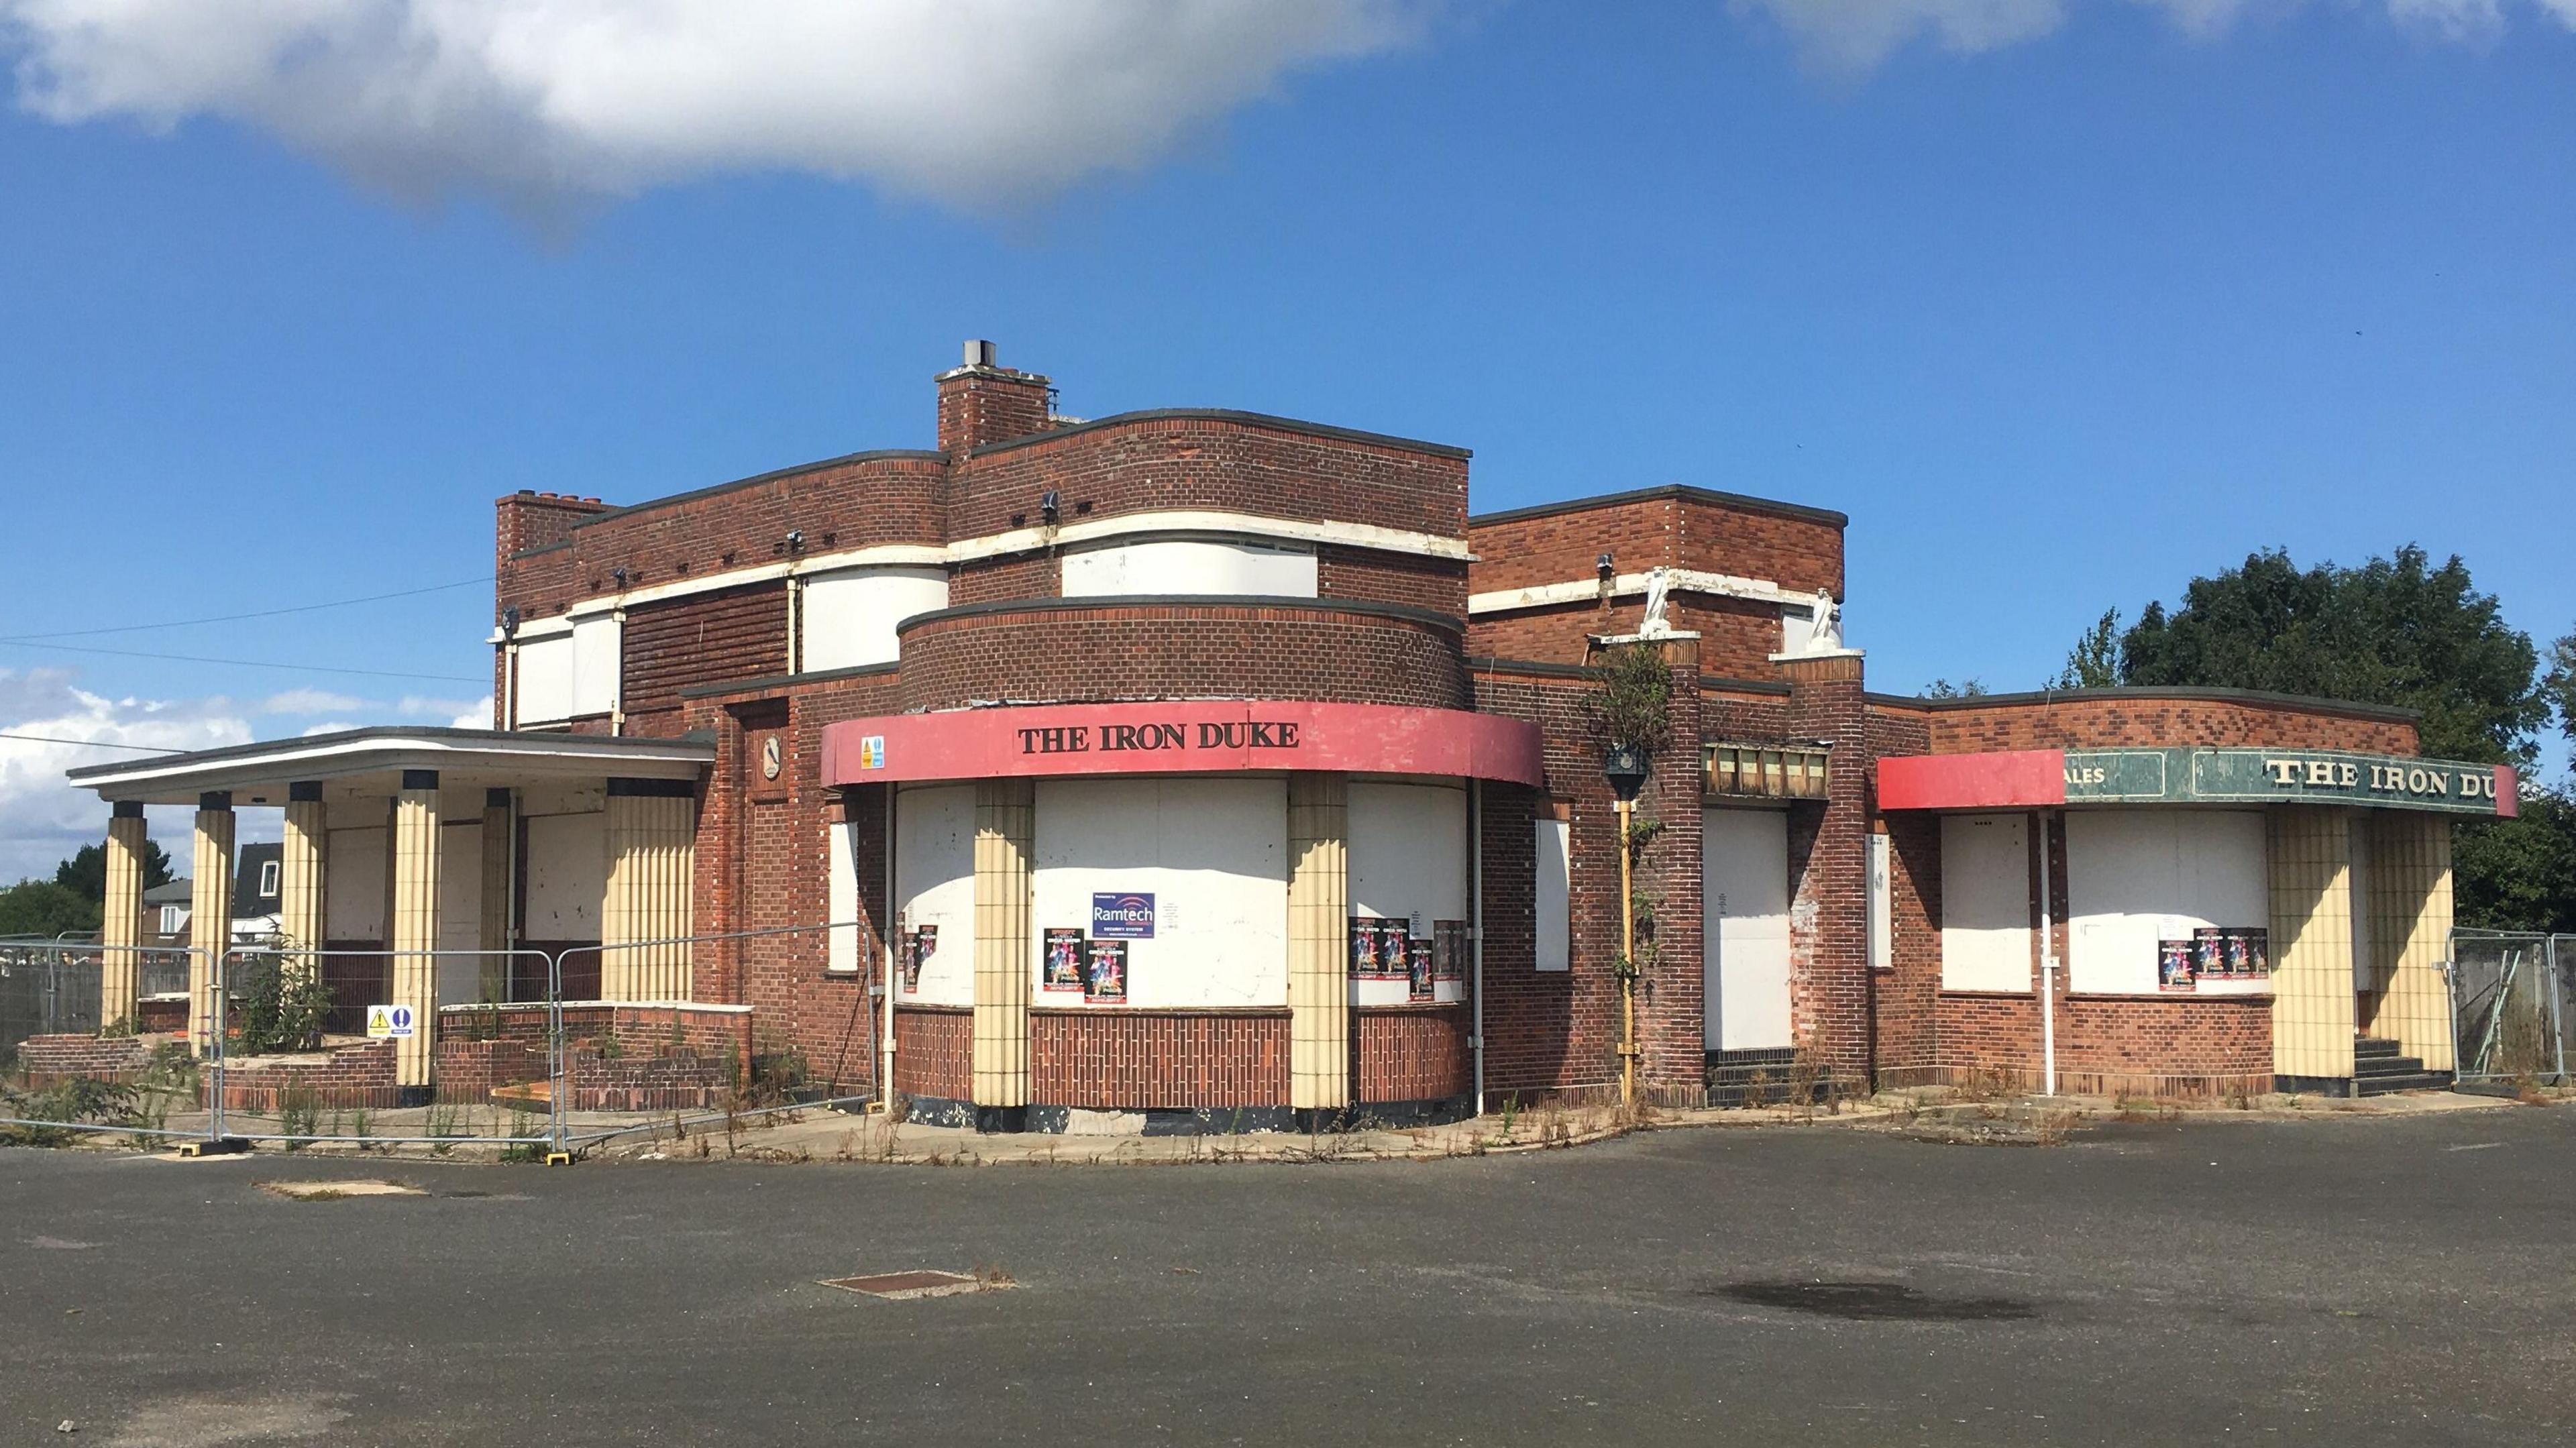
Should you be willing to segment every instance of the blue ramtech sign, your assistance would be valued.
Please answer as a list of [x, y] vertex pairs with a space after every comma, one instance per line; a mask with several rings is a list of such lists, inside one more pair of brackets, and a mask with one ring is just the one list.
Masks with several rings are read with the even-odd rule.
[[1149, 939], [1155, 936], [1155, 896], [1151, 893], [1093, 893], [1091, 908], [1091, 936], [1096, 939]]

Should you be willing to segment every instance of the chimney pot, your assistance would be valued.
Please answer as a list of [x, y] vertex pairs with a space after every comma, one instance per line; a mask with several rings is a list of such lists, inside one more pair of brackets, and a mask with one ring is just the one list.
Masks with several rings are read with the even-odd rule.
[[970, 367], [982, 367], [989, 368], [998, 366], [996, 344], [989, 340], [968, 340], [963, 346], [963, 365]]

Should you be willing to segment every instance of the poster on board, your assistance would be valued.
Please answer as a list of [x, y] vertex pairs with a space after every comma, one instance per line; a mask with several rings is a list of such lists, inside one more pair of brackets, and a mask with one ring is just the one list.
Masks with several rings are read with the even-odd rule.
[[1128, 990], [1128, 941], [1115, 939], [1107, 940], [1094, 939], [1089, 942], [1084, 997], [1085, 1001], [1091, 1003], [1125, 1004]]
[[2226, 966], [2225, 931], [2214, 927], [2196, 927], [2192, 936], [2192, 969], [2196, 979], [2218, 980], [2225, 978]]
[[1408, 999], [1414, 1002], [1427, 1002], [1434, 999], [1435, 993], [1432, 958], [1434, 941], [1427, 939], [1415, 939], [1410, 941], [1406, 957], [1407, 965]]
[[2268, 930], [2264, 928], [2238, 928], [2227, 931], [2227, 956], [2232, 978], [2252, 980], [2269, 976], [2271, 970], [2268, 955]]
[[2189, 992], [2195, 989], [2195, 977], [2193, 967], [2193, 942], [2182, 939], [2166, 939], [2159, 942], [2157, 972], [2158, 990], [2164, 992]]
[[1375, 918], [1366, 916], [1352, 916], [1349, 921], [1349, 975], [1356, 979], [1373, 978], [1377, 972], [1377, 947], [1378, 937]]
[[1405, 918], [1380, 918], [1377, 922], [1379, 936], [1377, 954], [1380, 979], [1406, 979], [1411, 939], [1409, 923]]
[[1048, 992], [1083, 992], [1086, 984], [1085, 932], [1079, 928], [1054, 927], [1043, 930], [1044, 951], [1041, 987]]

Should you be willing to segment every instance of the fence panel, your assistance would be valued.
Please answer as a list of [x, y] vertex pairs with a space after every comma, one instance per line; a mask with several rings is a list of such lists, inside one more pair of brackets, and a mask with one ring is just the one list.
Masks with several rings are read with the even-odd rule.
[[[149, 965], [134, 948], [112, 950], [90, 943], [12, 941], [0, 944], [0, 1140], [43, 1145], [65, 1145], [85, 1135], [104, 1134], [150, 1144], [200, 1135], [202, 1068], [182, 1037], [162, 1036], [139, 1027], [141, 1001], [111, 1021], [101, 1018], [112, 983], [116, 999], [133, 999]], [[153, 952], [176, 956], [183, 1000], [190, 951]]]
[[2570, 1017], [2568, 969], [2576, 965], [2563, 945], [2570, 937], [2460, 929], [2453, 933], [2450, 973], [2458, 1080], [2464, 1083], [2566, 1082]]

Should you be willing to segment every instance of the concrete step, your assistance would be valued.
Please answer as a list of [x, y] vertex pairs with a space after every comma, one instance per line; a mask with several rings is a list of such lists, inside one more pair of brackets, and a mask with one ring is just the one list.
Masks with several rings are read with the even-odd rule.
[[2392, 1057], [2400, 1054], [2402, 1043], [2392, 1038], [2356, 1037], [2355, 1052], [2357, 1058]]
[[2419, 1071], [2403, 1075], [2366, 1075], [2357, 1079], [2358, 1095], [2366, 1097], [2409, 1091], [2446, 1091], [2452, 1087], [2452, 1073]]
[[2400, 1076], [2420, 1074], [2426, 1069], [2421, 1059], [2409, 1056], [2372, 1056], [2356, 1058], [2356, 1075], [2365, 1079], [2387, 1076]]

